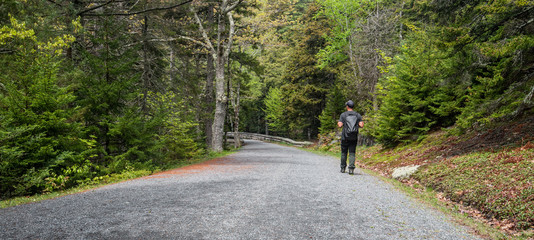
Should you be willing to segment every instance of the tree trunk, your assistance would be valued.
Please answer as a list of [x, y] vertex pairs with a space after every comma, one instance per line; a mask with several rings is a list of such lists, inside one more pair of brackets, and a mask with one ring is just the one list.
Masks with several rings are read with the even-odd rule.
[[[208, 149], [212, 148], [213, 135], [212, 137], [213, 119], [212, 117], [214, 113], [214, 85], [213, 85], [215, 77], [214, 60], [212, 53], [207, 54], [207, 66], [206, 68], [207, 72], [205, 94], [205, 102], [207, 105], [205, 109], [206, 110], [205, 119], [205, 126], [206, 142]], [[213, 24], [214, 16], [213, 6], [210, 5], [208, 8], [208, 23], [210, 27]]]
[[214, 60], [212, 54], [207, 54], [207, 73], [205, 93], [206, 113], [205, 116], [205, 127], [206, 141], [208, 148], [212, 148], [213, 132], [212, 130], [213, 126], [213, 119], [214, 109], [213, 105], [214, 99], [214, 81], [215, 77]]
[[[198, 23], [200, 32], [205, 42], [193, 41], [199, 43], [208, 49], [215, 62], [215, 110], [212, 128], [212, 139], [210, 149], [216, 152], [221, 152], [223, 149], [223, 145], [224, 125], [226, 116], [227, 102], [225, 80], [225, 66], [233, 44], [233, 38], [235, 31], [235, 24], [232, 12], [243, 0], [238, 0], [232, 3], [227, 0], [223, 0], [221, 4], [221, 8], [217, 13], [217, 36], [215, 42], [215, 47], [212, 42], [197, 13], [197, 11], [192, 5], [191, 10], [197, 23]], [[225, 28], [227, 23], [229, 23], [229, 29]]]
[[215, 65], [216, 75], [216, 81], [215, 85], [216, 91], [216, 98], [215, 111], [213, 123], [212, 128], [212, 144], [211, 148], [213, 151], [220, 152], [223, 150], [223, 144], [224, 124], [226, 116], [227, 98], [225, 92], [225, 78], [224, 69], [225, 65], [224, 57], [219, 57], [216, 61], [216, 67]]
[[237, 86], [235, 90], [235, 102], [233, 108], [234, 106], [234, 146], [237, 148], [241, 147], [241, 145], [239, 133], [239, 121], [240, 101], [240, 90], [241, 84], [240, 80], [237, 82]]
[[141, 104], [141, 108], [143, 112], [147, 112], [148, 111], [147, 106], [147, 101], [150, 77], [150, 66], [148, 58], [148, 24], [148, 17], [145, 13], [142, 32], [143, 48], [143, 71], [142, 75], [143, 87], [144, 89], [142, 90], [143, 96], [142, 102]]

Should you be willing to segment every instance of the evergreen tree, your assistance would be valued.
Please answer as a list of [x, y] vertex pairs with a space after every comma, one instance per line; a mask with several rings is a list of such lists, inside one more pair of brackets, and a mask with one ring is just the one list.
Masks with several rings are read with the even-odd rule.
[[442, 118], [453, 118], [458, 113], [459, 107], [455, 97], [463, 94], [460, 88], [456, 93], [450, 87], [455, 85], [450, 81], [450, 70], [456, 58], [446, 58], [450, 53], [442, 51], [436, 47], [434, 35], [424, 31], [417, 31], [407, 37], [401, 49], [401, 53], [394, 59], [387, 76], [383, 78], [379, 87], [383, 103], [378, 113], [378, 125], [374, 132], [375, 137], [384, 144], [388, 145], [407, 140], [414, 140], [410, 136], [421, 137], [435, 126], [449, 126], [454, 121], [441, 121]]
[[344, 106], [346, 100], [337, 86], [335, 86], [330, 92], [327, 96], [326, 105], [321, 114], [319, 118], [321, 125], [319, 129], [320, 134], [324, 134], [336, 129], [337, 127], [337, 121], [339, 117], [345, 110]]
[[[75, 97], [69, 87], [60, 85], [58, 78], [58, 72], [61, 61], [61, 53], [74, 39], [71, 35], [66, 35], [44, 42], [38, 41], [33, 30], [26, 27], [24, 23], [12, 18], [10, 26], [3, 26], [0, 30], [0, 47], [13, 53], [0, 55], [0, 61], [3, 73], [0, 77], [0, 189], [1, 198], [52, 190], [73, 186], [78, 181], [91, 176], [91, 165], [86, 163], [85, 159], [90, 153], [89, 149], [92, 145], [91, 140], [81, 138], [82, 125], [79, 118], [80, 110], [75, 103]], [[67, 171], [74, 168], [80, 171]]]
[[316, 3], [309, 4], [306, 14], [300, 20], [306, 24], [297, 31], [298, 35], [295, 48], [292, 53], [283, 79], [285, 83], [281, 88], [283, 94], [287, 113], [286, 118], [291, 119], [289, 123], [289, 136], [298, 138], [315, 137], [318, 133], [318, 129], [320, 125], [318, 118], [325, 104], [326, 95], [335, 80], [334, 74], [328, 69], [321, 69], [317, 67], [318, 65], [317, 53], [325, 46], [325, 41], [323, 35], [327, 30], [329, 25], [325, 18], [315, 18], [319, 7]]
[[286, 106], [284, 105], [283, 92], [278, 88], [271, 88], [264, 101], [265, 107], [266, 119], [269, 126], [273, 131], [282, 134], [287, 134], [288, 126], [290, 122], [287, 118], [286, 114]]

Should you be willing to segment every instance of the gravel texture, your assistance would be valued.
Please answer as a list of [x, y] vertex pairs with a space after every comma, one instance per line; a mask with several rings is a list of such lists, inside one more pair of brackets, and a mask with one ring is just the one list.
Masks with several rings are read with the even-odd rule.
[[354, 175], [339, 173], [339, 163], [336, 158], [317, 155], [294, 148], [248, 140], [246, 146], [237, 153], [219, 160], [166, 172], [143, 178], [112, 185], [82, 193], [4, 209], [0, 209], [0, 239], [479, 239], [464, 228], [453, 223], [450, 219], [439, 212], [423, 205], [376, 178], [362, 173], [357, 168]]

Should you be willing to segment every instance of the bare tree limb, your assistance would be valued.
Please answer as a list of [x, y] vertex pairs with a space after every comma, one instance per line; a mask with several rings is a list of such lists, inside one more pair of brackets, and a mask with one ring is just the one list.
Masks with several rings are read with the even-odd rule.
[[201, 21], [195, 9], [191, 8], [191, 10], [194, 14], [195, 19], [197, 23], [198, 25], [199, 23], [199, 29], [204, 39], [205, 43], [203, 46], [206, 46], [213, 56], [215, 60], [217, 57], [216, 51], [211, 42], [208, 36], [206, 31], [203, 26]]
[[229, 20], [230, 28], [229, 32], [228, 41], [224, 54], [224, 58], [228, 58], [229, 54], [230, 54], [233, 43], [233, 37], [235, 30], [235, 23], [231, 12], [228, 12], [227, 15]]
[[0, 54], [10, 54], [16, 52], [14, 50], [6, 49], [0, 49]]
[[228, 3], [229, 0], [223, 0], [220, 6], [220, 8], [223, 13], [224, 14], [226, 10]]
[[517, 27], [517, 29], [522, 29], [526, 26], [532, 23], [533, 21], [534, 23], [534, 19], [530, 19], [523, 24]]
[[[161, 39], [152, 39], [146, 40], [146, 42], [170, 42], [180, 40], [186, 40], [190, 41], [194, 43], [202, 46], [209, 49], [209, 46], [207, 45], [203, 42], [190, 37], [184, 36], [179, 36], [175, 38]], [[131, 43], [123, 46], [123, 48], [131, 47], [132, 46], [143, 43], [144, 41], [140, 41], [140, 42]]]
[[142, 11], [133, 12], [125, 13], [119, 13], [99, 14], [86, 14], [83, 16], [128, 16], [140, 14], [154, 11], [158, 11], [169, 10], [174, 8], [179, 7], [192, 2], [194, 0], [187, 0], [185, 1], [171, 6], [165, 7], [160, 7], [142, 10]]
[[534, 94], [534, 86], [533, 86], [529, 94], [524, 98], [523, 102], [526, 104], [532, 104], [533, 102], [532, 103], [532, 98]]
[[130, 12], [139, 2], [139, 0], [135, 0], [137, 1], [133, 4], [132, 5], [129, 10]]
[[92, 7], [88, 9], [86, 9], [78, 13], [77, 15], [80, 16], [87, 12], [89, 12], [103, 7], [112, 3], [115, 0], [110, 0], [102, 4]]
[[234, 10], [242, 1], [243, 0], [239, 0], [234, 3], [234, 4], [223, 10], [223, 13], [226, 14]]
[[203, 42], [192, 38], [190, 37], [184, 36], [180, 36], [177, 38], [175, 39], [182, 39], [187, 40], [200, 45], [208, 49], [210, 48], [210, 46]]
[[532, 98], [534, 94], [534, 85], [531, 90], [525, 97], [522, 102], [514, 112], [510, 114], [512, 119], [517, 117], [522, 114], [525, 110], [531, 109], [534, 105], [534, 103], [532, 100]]

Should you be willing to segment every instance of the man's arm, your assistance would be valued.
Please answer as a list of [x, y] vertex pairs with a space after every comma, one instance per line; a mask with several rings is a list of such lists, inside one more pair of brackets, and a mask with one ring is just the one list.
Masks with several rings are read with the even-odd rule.
[[360, 128], [363, 128], [364, 127], [364, 123], [365, 122], [361, 121], [358, 123]]
[[339, 128], [340, 126], [340, 128], [343, 127], [343, 122], [339, 121], [338, 122], [337, 124]]

